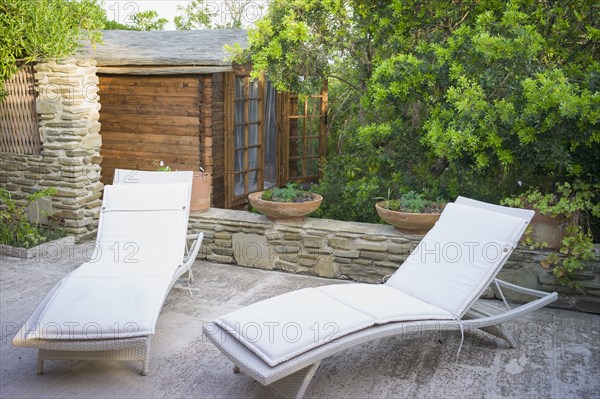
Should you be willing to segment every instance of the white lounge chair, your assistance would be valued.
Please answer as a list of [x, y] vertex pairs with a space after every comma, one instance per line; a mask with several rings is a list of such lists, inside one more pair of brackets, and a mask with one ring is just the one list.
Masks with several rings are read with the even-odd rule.
[[200, 249], [203, 234], [187, 235], [192, 176], [192, 172], [138, 172], [136, 179], [105, 187], [94, 255], [91, 259], [69, 274], [55, 286], [33, 313], [13, 339], [13, 346], [38, 348], [37, 372], [42, 373], [45, 359], [91, 359], [138, 360], [143, 362], [142, 375], [148, 373], [151, 337], [155, 332], [155, 324], [167, 294], [177, 279], [187, 272], [190, 280], [192, 275], [191, 267]]
[[[203, 332], [235, 366], [234, 371], [243, 371], [263, 385], [270, 385], [288, 396], [302, 397], [322, 359], [355, 345], [392, 335], [431, 330], [454, 330], [481, 329], [506, 340], [513, 348], [516, 344], [514, 340], [500, 324], [533, 311], [557, 299], [557, 293], [547, 293], [524, 288], [500, 281], [495, 277], [514, 249], [533, 215], [532, 211], [502, 207], [459, 197], [455, 203], [448, 204], [434, 227], [423, 239], [420, 244], [384, 285], [344, 284], [304, 289], [261, 301], [220, 317], [203, 327]], [[535, 296], [540, 298], [512, 310], [497, 309], [493, 305], [489, 310], [475, 303], [491, 282], [496, 286]]]

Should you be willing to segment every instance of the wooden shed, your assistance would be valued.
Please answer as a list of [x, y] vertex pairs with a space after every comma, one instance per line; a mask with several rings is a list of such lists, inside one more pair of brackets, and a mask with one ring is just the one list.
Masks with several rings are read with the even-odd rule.
[[289, 93], [277, 93], [265, 77], [255, 80], [249, 78], [250, 66], [231, 65], [223, 46], [237, 44], [247, 47], [247, 32], [243, 30], [200, 30], [196, 31], [102, 31], [104, 44], [83, 49], [82, 55], [97, 62], [101, 105], [100, 116], [102, 143], [102, 182], [111, 183], [115, 168], [130, 168], [142, 170], [156, 170], [160, 161], [176, 170], [205, 170], [213, 175], [213, 192], [212, 205], [216, 207], [236, 207], [244, 204], [249, 193], [291, 181], [310, 181], [318, 178], [320, 161], [325, 155], [327, 97], [326, 84], [322, 90], [299, 105], [297, 96]]

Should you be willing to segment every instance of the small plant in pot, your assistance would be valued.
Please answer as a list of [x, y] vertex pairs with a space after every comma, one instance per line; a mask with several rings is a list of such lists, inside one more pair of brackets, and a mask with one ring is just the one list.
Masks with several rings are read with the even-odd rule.
[[262, 214], [266, 215], [269, 220], [280, 222], [301, 222], [305, 216], [315, 211], [320, 205], [323, 198], [319, 195], [303, 189], [296, 183], [289, 183], [285, 186], [280, 188], [271, 188], [267, 190], [250, 194], [248, 198], [251, 206]]
[[423, 194], [410, 191], [401, 196], [399, 199], [386, 199], [375, 204], [377, 212], [382, 219], [395, 227], [398, 232], [409, 234], [424, 235], [431, 229], [440, 216], [445, 204], [439, 201], [433, 201], [427, 200]]
[[573, 184], [567, 183], [557, 184], [556, 193], [543, 194], [538, 189], [531, 189], [515, 197], [507, 198], [501, 201], [502, 205], [531, 209], [537, 211], [522, 243], [533, 249], [538, 248], [546, 248], [556, 250], [540, 261], [541, 267], [552, 268], [553, 274], [561, 285], [576, 287], [580, 285], [571, 279], [575, 273], [585, 268], [585, 261], [595, 259], [593, 239], [589, 226], [590, 216], [600, 217], [600, 184], [593, 185], [577, 181]]

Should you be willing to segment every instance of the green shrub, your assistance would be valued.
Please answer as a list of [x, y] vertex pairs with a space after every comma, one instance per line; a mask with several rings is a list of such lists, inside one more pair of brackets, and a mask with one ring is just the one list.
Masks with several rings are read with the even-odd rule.
[[322, 217], [369, 222], [378, 221], [372, 198], [384, 196], [389, 187], [394, 196], [407, 191], [426, 192], [430, 198], [455, 199], [458, 194], [494, 203], [521, 190], [517, 180], [545, 192], [552, 190], [556, 183], [580, 179], [600, 184], [600, 31], [597, 24], [600, 2], [587, 0], [542, 2], [533, 0], [459, 2], [448, 0], [429, 2], [392, 0], [384, 2], [358, 1], [322, 2], [303, 0], [269, 2], [268, 13], [249, 37], [250, 49], [242, 54], [252, 60], [256, 73], [265, 72], [279, 89], [311, 93], [325, 78], [329, 80], [328, 158], [323, 168], [323, 177], [314, 189], [325, 197], [322, 206], [315, 214]]
[[19, 247], [29, 248], [40, 244], [48, 240], [63, 237], [64, 233], [60, 227], [60, 219], [55, 217], [49, 217], [50, 222], [48, 226], [32, 225], [27, 216], [27, 207], [32, 203], [41, 198], [53, 195], [56, 190], [52, 188], [45, 189], [29, 195], [26, 197], [26, 201], [23, 205], [19, 205], [12, 198], [8, 191], [0, 187], [0, 205], [4, 205], [0, 212], [0, 244], [4, 244]]
[[[546, 268], [552, 268], [553, 275], [557, 278], [560, 284], [575, 287], [580, 285], [572, 280], [573, 274], [585, 268], [584, 262], [595, 258], [593, 238], [589, 222], [592, 217], [600, 218], [600, 184], [594, 185], [578, 181], [572, 184], [567, 183], [557, 184], [556, 192], [543, 194], [538, 189], [531, 189], [517, 196], [503, 199], [500, 204], [516, 207], [531, 209], [535, 210], [542, 214], [560, 218], [562, 222], [568, 225], [565, 232], [558, 252], [565, 256], [561, 258], [555, 252], [541, 260], [540, 264]], [[544, 242], [534, 242], [530, 237], [524, 242], [532, 248], [545, 248], [549, 244]]]
[[0, 102], [4, 96], [4, 81], [10, 78], [17, 70], [17, 60], [32, 62], [42, 59], [63, 58], [73, 54], [82, 46], [85, 41], [96, 43], [100, 41], [100, 34], [97, 30], [102, 28], [106, 13], [96, 0], [81, 0], [77, 1], [63, 0], [0, 0], [0, 56]]

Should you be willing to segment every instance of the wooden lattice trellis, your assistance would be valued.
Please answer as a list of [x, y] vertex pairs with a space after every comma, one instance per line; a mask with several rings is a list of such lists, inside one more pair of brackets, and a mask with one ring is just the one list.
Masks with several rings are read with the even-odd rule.
[[36, 109], [36, 98], [34, 72], [33, 66], [29, 65], [23, 67], [17, 72], [13, 78], [5, 82], [6, 97], [0, 103], [0, 152], [26, 154], [36, 154], [40, 153], [42, 145], [38, 128], [38, 119]]

